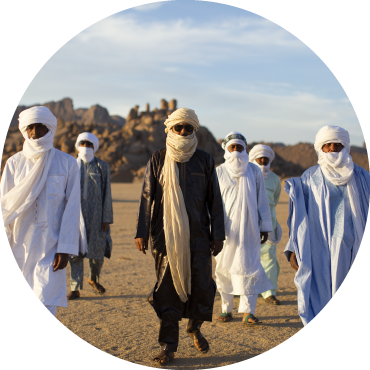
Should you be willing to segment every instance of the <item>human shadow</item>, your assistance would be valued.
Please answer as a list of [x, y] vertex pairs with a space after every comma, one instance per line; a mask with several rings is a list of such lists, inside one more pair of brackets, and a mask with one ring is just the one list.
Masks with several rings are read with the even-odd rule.
[[100, 295], [96, 295], [98, 296], [86, 297], [81, 297], [77, 299], [79, 300], [83, 300], [87, 301], [100, 300], [116, 299], [120, 298], [125, 299], [136, 298], [147, 299], [148, 295], [124, 295], [112, 296]]
[[139, 203], [139, 200], [112, 200], [112, 202], [127, 203]]
[[[205, 369], [218, 367], [221, 366], [216, 364], [221, 362], [224, 363], [234, 363], [241, 362], [256, 356], [258, 354], [250, 354], [247, 352], [242, 354], [234, 354], [227, 356], [221, 356], [213, 355], [205, 357], [175, 357], [174, 361], [170, 365], [171, 370], [172, 369], [178, 368], [191, 369], [189, 368]], [[155, 365], [152, 367], [156, 367]]]

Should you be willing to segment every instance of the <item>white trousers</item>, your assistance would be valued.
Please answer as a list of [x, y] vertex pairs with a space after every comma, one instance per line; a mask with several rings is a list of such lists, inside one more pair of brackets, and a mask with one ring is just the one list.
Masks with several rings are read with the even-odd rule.
[[56, 316], [57, 308], [57, 306], [51, 305], [45, 305], [46, 308], [55, 316]]
[[[241, 313], [247, 313], [254, 314], [255, 312], [257, 302], [258, 294], [253, 294], [255, 295], [240, 295], [240, 299], [238, 312]], [[233, 301], [234, 295], [221, 292], [220, 293], [222, 301], [222, 313], [231, 313], [233, 310]]]

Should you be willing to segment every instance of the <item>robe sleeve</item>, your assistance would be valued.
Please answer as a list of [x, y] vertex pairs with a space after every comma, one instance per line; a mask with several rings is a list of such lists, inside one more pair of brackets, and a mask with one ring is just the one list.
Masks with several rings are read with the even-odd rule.
[[257, 204], [258, 213], [259, 217], [260, 231], [263, 232], [269, 232], [273, 231], [272, 224], [271, 215], [268, 198], [264, 181], [263, 176], [261, 171], [255, 171], [254, 173], [256, 177]]
[[65, 206], [62, 218], [57, 249], [57, 253], [65, 253], [78, 256], [79, 252], [79, 244], [80, 210], [80, 183], [79, 170], [76, 162], [73, 158], [73, 161], [69, 161], [68, 166], [68, 173], [65, 198]]
[[149, 235], [151, 216], [151, 209], [156, 189], [156, 182], [157, 180], [155, 174], [155, 163], [152, 155], [152, 158], [148, 161], [146, 169], [144, 176], [142, 189], [138, 212], [137, 221], [137, 232], [135, 238], [140, 238], [149, 239]]
[[280, 178], [278, 182], [277, 180], [277, 185], [274, 195], [274, 201], [275, 205], [277, 205], [279, 201], [281, 193], [281, 187]]
[[109, 165], [105, 163], [104, 167], [105, 171], [104, 185], [103, 190], [104, 188], [103, 201], [103, 205], [102, 209], [103, 213], [102, 222], [112, 224], [113, 222], [113, 213], [112, 202], [111, 189], [110, 174], [110, 170]]
[[225, 240], [225, 235], [224, 212], [222, 200], [218, 178], [215, 167], [213, 158], [211, 156], [211, 160], [209, 164], [208, 181], [206, 200], [207, 205], [210, 217], [211, 231], [211, 241]]
[[[6, 164], [1, 178], [0, 187], [0, 191], [1, 197], [8, 193], [15, 185], [14, 182], [14, 176], [15, 170], [13, 160], [9, 159]], [[14, 222], [11, 223], [11, 224], [5, 227], [5, 228], [9, 243], [11, 243], [13, 230]]]
[[15, 186], [14, 181], [14, 175], [15, 169], [12, 161], [8, 160], [6, 164], [1, 178], [0, 187], [1, 197], [5, 195], [7, 193]]

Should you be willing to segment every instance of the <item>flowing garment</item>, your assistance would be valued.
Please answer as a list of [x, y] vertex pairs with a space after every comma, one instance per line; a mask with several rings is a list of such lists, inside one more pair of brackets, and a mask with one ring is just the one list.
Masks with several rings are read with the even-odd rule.
[[[72, 255], [78, 255], [79, 240], [80, 190], [78, 167], [73, 157], [54, 148], [54, 154], [47, 172], [45, 183], [37, 197], [26, 210], [21, 213], [10, 226], [10, 245], [15, 258], [26, 280], [37, 296], [46, 306], [56, 306], [67, 307], [66, 269], [54, 272], [52, 265], [56, 253], [66, 253]], [[20, 183], [18, 182], [31, 171], [36, 162], [27, 159], [22, 151], [7, 159], [1, 181], [1, 194], [2, 198]]]
[[[232, 221], [241, 211], [237, 202], [239, 192], [244, 190], [239, 187], [241, 179], [232, 177], [227, 169], [225, 164], [220, 165], [216, 170], [219, 181], [224, 206], [226, 238], [223, 249], [216, 258], [217, 265], [215, 270], [217, 287], [219, 291], [227, 294], [240, 295], [255, 295], [273, 288], [260, 262], [261, 251], [260, 246], [260, 231], [272, 232], [270, 210], [263, 177], [260, 170], [256, 165], [249, 163], [248, 168], [254, 181], [251, 185], [253, 190], [249, 189], [243, 189], [252, 193], [249, 195], [256, 198], [256, 208], [252, 210], [251, 217], [246, 218], [245, 223], [240, 223], [240, 228], [245, 230], [246, 240], [237, 244], [236, 248], [230, 249], [229, 240], [230, 236], [227, 232], [228, 228], [227, 223]], [[254, 221], [258, 223], [258, 231], [252, 231]]]
[[279, 177], [271, 171], [269, 171], [268, 177], [264, 179], [267, 194], [269, 202], [273, 231], [269, 235], [267, 242], [261, 245], [261, 263], [274, 288], [262, 293], [262, 297], [266, 299], [268, 297], [272, 295], [276, 295], [278, 277], [280, 269], [276, 254], [276, 244], [281, 240], [281, 228], [277, 221], [275, 208], [279, 200], [281, 191], [281, 185]]
[[[298, 311], [304, 325], [310, 322], [326, 305], [341, 285], [353, 263], [357, 254], [360, 240], [356, 242], [356, 232], [349, 192], [349, 182], [344, 185], [335, 185], [326, 179], [319, 165], [307, 169], [301, 178], [293, 178], [286, 181], [285, 190], [289, 195], [290, 200], [288, 224], [289, 228], [289, 241], [285, 249], [285, 253], [289, 261], [291, 253], [295, 253], [299, 267], [294, 280], [298, 290]], [[370, 181], [370, 174], [362, 168], [354, 164], [353, 177], [359, 201], [357, 206], [360, 210], [360, 216], [366, 223], [369, 207]]]

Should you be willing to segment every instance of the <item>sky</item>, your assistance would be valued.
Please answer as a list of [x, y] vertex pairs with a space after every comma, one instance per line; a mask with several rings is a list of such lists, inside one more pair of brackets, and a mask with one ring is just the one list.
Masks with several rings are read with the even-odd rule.
[[358, 120], [350, 102], [337, 79], [320, 59], [297, 38], [282, 28], [266, 19], [239, 8], [204, 1], [178, 0], [153, 3], [121, 12], [100, 21], [80, 33], [59, 49], [34, 78], [19, 104], [26, 105], [56, 101], [69, 97], [73, 99], [75, 109], [86, 108], [96, 104], [106, 107], [111, 115], [117, 114], [126, 117], [130, 109], [137, 104], [143, 111], [147, 102], [151, 108], [159, 107], [161, 99], [177, 99], [179, 107], [194, 108], [202, 125], [207, 127], [218, 138], [223, 138], [231, 131], [239, 131], [244, 134], [249, 142], [257, 141], [278, 142], [293, 144], [300, 142], [314, 142], [317, 131], [324, 125], [338, 125], [350, 131], [352, 145], [362, 146], [364, 139]]

